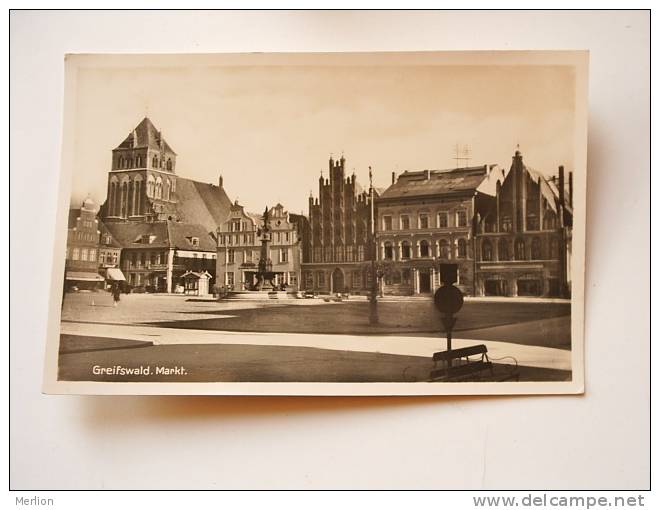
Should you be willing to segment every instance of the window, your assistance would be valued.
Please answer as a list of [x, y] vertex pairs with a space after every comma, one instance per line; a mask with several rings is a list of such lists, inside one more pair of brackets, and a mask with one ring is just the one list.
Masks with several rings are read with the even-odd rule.
[[447, 212], [441, 212], [439, 213], [438, 214], [438, 228], [447, 228], [448, 226], [448, 217]]
[[485, 218], [484, 225], [484, 231], [488, 233], [492, 233], [496, 231], [495, 219], [494, 215], [490, 214]]
[[466, 211], [462, 210], [461, 211], [457, 211], [456, 215], [456, 219], [457, 227], [466, 227], [467, 225], [467, 215]]
[[498, 259], [501, 261], [506, 261], [510, 260], [509, 241], [503, 238], [499, 240], [498, 247]]
[[83, 261], [87, 261], [88, 259], [88, 252], [86, 248], [82, 248], [80, 252], [81, 254], [80, 259]]
[[458, 240], [458, 249], [457, 254], [458, 258], [466, 258], [467, 256], [467, 244], [466, 240], [462, 238]]
[[501, 217], [501, 231], [504, 232], [511, 232], [512, 230], [512, 221], [510, 216], [506, 215]]
[[227, 252], [227, 262], [231, 264], [233, 264], [235, 261], [235, 250], [233, 249], [228, 249]]
[[346, 247], [346, 261], [349, 262], [353, 262], [354, 260], [354, 252], [353, 247], [354, 246], [350, 245]]
[[539, 260], [543, 258], [542, 256], [541, 243], [539, 238], [535, 238], [532, 240], [531, 249], [531, 256], [532, 260]]
[[153, 168], [157, 168], [158, 166], [158, 160], [157, 156], [154, 156], [152, 160], [152, 166]]
[[384, 246], [384, 258], [388, 260], [392, 260], [393, 258], [393, 246], [391, 242], [386, 242]]
[[439, 241], [439, 257], [442, 259], [448, 259], [449, 257], [449, 248], [447, 240], [443, 239]]
[[546, 230], [554, 230], [556, 227], [556, 218], [555, 214], [549, 211], [545, 213], [543, 220], [543, 228]]
[[312, 289], [314, 286], [313, 273], [309, 271], [305, 271], [303, 276], [304, 280], [305, 288], [308, 289]]
[[420, 253], [420, 257], [429, 257], [430, 255], [429, 245], [428, 241], [424, 240], [423, 239], [420, 243], [419, 247]]
[[168, 158], [166, 166], [167, 170], [172, 170], [172, 163], [171, 159]]
[[395, 284], [401, 284], [401, 274], [400, 272], [395, 270], [392, 274], [392, 283]]
[[229, 286], [233, 286], [234, 284], [234, 273], [232, 272], [227, 272], [226, 275], [226, 284]]
[[72, 253], [72, 260], [79, 260], [79, 248], [73, 248]]
[[96, 261], [96, 250], [94, 249], [90, 249], [89, 252], [89, 261], [93, 262]]
[[359, 245], [358, 248], [358, 261], [364, 261], [365, 257], [364, 252], [364, 247], [363, 245]]
[[403, 230], [409, 230], [410, 228], [410, 223], [409, 216], [407, 215], [402, 215], [400, 218], [400, 224], [401, 222], [400, 228]]
[[322, 260], [322, 251], [321, 247], [315, 247], [314, 250], [314, 262], [321, 262]]
[[297, 286], [297, 273], [295, 272], [289, 272], [289, 285], [296, 286]]
[[402, 284], [409, 285], [411, 284], [411, 270], [409, 269], [403, 269], [402, 272]]
[[317, 274], [317, 283], [318, 287], [324, 287], [325, 285], [325, 273], [322, 271], [318, 271]]
[[387, 231], [390, 230], [392, 230], [392, 217], [390, 216], [383, 216], [383, 229]]
[[523, 239], [517, 239], [515, 242], [515, 259], [518, 260], [524, 260], [526, 259], [525, 250], [525, 243]]
[[550, 259], [558, 259], [559, 257], [559, 243], [557, 239], [552, 239], [550, 245]]
[[482, 261], [492, 261], [492, 247], [491, 242], [487, 239], [485, 239], [482, 243]]
[[325, 248], [325, 254], [324, 252], [325, 261], [328, 262], [332, 261], [332, 257], [333, 255], [332, 251], [332, 247], [329, 247], [329, 246]]
[[285, 234], [285, 240], [287, 243], [290, 242], [290, 234], [291, 233], [287, 232]]
[[286, 248], [280, 248], [279, 251], [279, 261], [280, 263], [284, 263], [288, 262], [288, 249]]
[[192, 246], [197, 247], [199, 246], [199, 238], [197, 237], [193, 237], [192, 236], [191, 241]]
[[428, 229], [429, 227], [429, 220], [428, 215], [424, 214], [423, 214], [419, 216], [419, 228], [422, 229]]
[[401, 258], [404, 259], [410, 259], [411, 257], [411, 247], [409, 242], [407, 241], [403, 241], [401, 245]]
[[360, 288], [361, 286], [361, 274], [359, 270], [355, 270], [353, 271], [352, 272], [351, 281], [353, 289], [354, 288]]
[[539, 230], [539, 223], [538, 218], [536, 214], [531, 213], [527, 215], [527, 224], [526, 226], [527, 230]]

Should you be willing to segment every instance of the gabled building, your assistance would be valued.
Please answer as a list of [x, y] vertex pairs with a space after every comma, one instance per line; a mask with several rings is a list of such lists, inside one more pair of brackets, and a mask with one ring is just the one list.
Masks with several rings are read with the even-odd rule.
[[[251, 290], [257, 282], [256, 277], [261, 256], [263, 214], [246, 212], [243, 206], [236, 202], [231, 207], [229, 217], [220, 227], [217, 234], [217, 266], [218, 284], [234, 290]], [[299, 285], [302, 249], [296, 224], [280, 203], [268, 209], [268, 225], [270, 229], [270, 252], [266, 263], [275, 274], [274, 284], [296, 289]]]
[[368, 291], [371, 284], [369, 268], [369, 239], [370, 205], [368, 192], [364, 190], [356, 180], [355, 174], [346, 177], [345, 170], [346, 158], [342, 157], [336, 161], [330, 158], [328, 168], [328, 177], [319, 176], [319, 198], [309, 197], [309, 227], [303, 251], [307, 256], [303, 259], [302, 270], [303, 278], [302, 285], [303, 289], [321, 292], [349, 292], [358, 293]]
[[135, 222], [171, 220], [186, 223], [199, 224], [204, 226], [208, 232], [214, 232], [227, 217], [231, 203], [223, 187], [222, 177], [219, 177], [218, 186], [181, 177], [176, 174], [176, 154], [150, 119], [145, 117], [112, 152], [111, 170], [108, 175], [107, 198], [100, 211], [101, 218], [105, 223], [118, 222]]
[[190, 271], [197, 272], [208, 272], [210, 276], [210, 286], [214, 284], [216, 248], [216, 239], [208, 234], [204, 226], [166, 220], [151, 222], [113, 222], [106, 225], [107, 229], [123, 248], [120, 267], [129, 285], [150, 292], [183, 292], [184, 284], [183, 275]]
[[99, 248], [99, 223], [97, 217], [97, 205], [88, 197], [82, 204], [80, 208], [73, 208], [69, 210], [67, 242], [65, 268], [65, 291], [75, 287], [81, 289], [95, 289], [103, 287], [104, 277], [98, 274], [99, 264], [98, 260]]
[[[176, 174], [177, 155], [149, 118], [144, 118], [112, 152], [111, 168], [108, 174], [107, 198], [98, 215], [109, 235], [100, 237], [106, 254], [105, 261], [114, 261], [110, 248], [121, 249], [120, 266], [130, 287], [138, 287], [149, 291], [176, 292], [184, 289], [182, 275], [189, 271], [201, 274], [209, 273], [209, 289], [215, 284], [216, 229], [227, 220], [231, 205], [220, 176], [216, 185], [185, 178]], [[111, 244], [103, 245], [104, 238]]]
[[476, 294], [488, 296], [570, 297], [570, 265], [572, 226], [572, 174], [568, 173], [568, 186], [565, 182], [564, 168], [560, 166], [558, 176], [550, 178], [525, 165], [520, 151], [515, 151], [509, 171], [500, 173], [491, 183], [494, 193], [479, 202], [476, 232]]
[[378, 259], [384, 267], [381, 291], [385, 294], [406, 295], [431, 294], [442, 284], [439, 269], [439, 263], [454, 263], [458, 265], [458, 287], [467, 295], [474, 295], [474, 248], [473, 225], [478, 197], [485, 192], [480, 189], [490, 172], [498, 172], [497, 165], [484, 165], [465, 168], [442, 170], [406, 171], [397, 177], [392, 173], [392, 185], [376, 200], [377, 210], [376, 236], [378, 248]]

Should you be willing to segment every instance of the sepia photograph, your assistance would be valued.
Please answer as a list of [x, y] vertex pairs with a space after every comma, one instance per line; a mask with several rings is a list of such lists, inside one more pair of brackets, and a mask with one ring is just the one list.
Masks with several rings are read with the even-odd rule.
[[127, 55], [66, 55], [63, 150], [44, 387], [46, 393], [96, 394], [271, 394], [332, 395], [580, 393], [584, 390], [583, 333], [588, 51]]

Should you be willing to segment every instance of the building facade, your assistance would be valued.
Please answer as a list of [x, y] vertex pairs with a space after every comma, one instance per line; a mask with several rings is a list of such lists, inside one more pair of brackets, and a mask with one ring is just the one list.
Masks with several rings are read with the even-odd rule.
[[69, 214], [65, 269], [65, 291], [73, 288], [84, 289], [94, 289], [103, 287], [104, 277], [98, 274], [99, 264], [98, 258], [99, 252], [99, 237], [100, 233], [98, 220], [96, 216], [98, 208], [91, 199], [87, 198], [78, 209], [70, 209]]
[[349, 177], [345, 175], [345, 157], [335, 160], [330, 157], [327, 178], [322, 175], [319, 179], [319, 190], [317, 198], [309, 196], [309, 228], [305, 239], [306, 247], [302, 267], [302, 287], [306, 290], [321, 292], [341, 292], [364, 293], [370, 289], [369, 254], [369, 242], [370, 204], [369, 193], [360, 187], [354, 174]]
[[[218, 277], [218, 284], [232, 290], [252, 290], [257, 283], [256, 276], [261, 255], [263, 215], [246, 212], [242, 206], [236, 202], [230, 208], [229, 218], [219, 227], [217, 234], [217, 254], [216, 273]], [[274, 283], [279, 286], [295, 290], [299, 289], [302, 248], [296, 223], [280, 203], [268, 210], [268, 225], [270, 229], [270, 251], [268, 263], [275, 275]]]
[[215, 246], [215, 239], [207, 234], [203, 226], [175, 222], [171, 220], [137, 223], [108, 223], [107, 228], [122, 246], [120, 267], [130, 288], [148, 292], [183, 293], [185, 288], [184, 275], [188, 272], [209, 273], [210, 287], [214, 283], [216, 251]]
[[99, 238], [98, 261], [99, 273], [108, 279], [109, 276], [108, 269], [112, 269], [119, 268], [121, 255], [121, 245], [114, 237], [102, 221], [98, 220], [99, 230]]
[[219, 177], [217, 185], [184, 178], [176, 174], [176, 155], [161, 133], [148, 118], [144, 118], [112, 152], [111, 168], [108, 174], [107, 197], [99, 212], [102, 226], [101, 239], [104, 267], [109, 268], [119, 266], [130, 288], [154, 292], [185, 292], [184, 274], [192, 272], [203, 276], [209, 282], [201, 287], [211, 289], [215, 283], [217, 227], [226, 221], [231, 204], [223, 186], [223, 178]]
[[445, 170], [406, 171], [397, 178], [392, 174], [392, 184], [377, 200], [377, 233], [378, 259], [383, 270], [381, 289], [382, 294], [401, 295], [431, 294], [442, 284], [439, 271], [439, 263], [454, 263], [458, 265], [458, 287], [467, 295], [474, 295], [474, 244], [473, 227], [477, 198], [482, 192], [482, 185], [496, 165], [484, 166]]
[[496, 184], [495, 194], [481, 202], [476, 237], [476, 294], [484, 296], [515, 296], [570, 297], [570, 264], [572, 221], [572, 174], [569, 173], [568, 191], [564, 179], [564, 168], [559, 166], [559, 175], [550, 179], [525, 165], [520, 151], [516, 151], [510, 168]]

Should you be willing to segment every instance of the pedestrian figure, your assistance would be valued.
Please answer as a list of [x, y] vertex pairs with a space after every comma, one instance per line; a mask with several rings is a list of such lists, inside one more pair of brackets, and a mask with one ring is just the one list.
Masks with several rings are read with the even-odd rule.
[[120, 300], [120, 290], [119, 285], [114, 284], [112, 291], [113, 299], [115, 308]]

